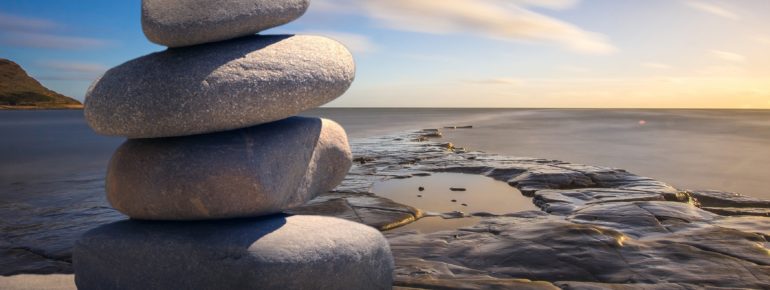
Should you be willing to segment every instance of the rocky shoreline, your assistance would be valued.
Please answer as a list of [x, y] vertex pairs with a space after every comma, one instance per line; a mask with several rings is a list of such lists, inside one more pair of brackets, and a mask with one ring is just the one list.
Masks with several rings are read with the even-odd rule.
[[385, 232], [396, 259], [395, 285], [413, 288], [466, 289], [512, 288], [553, 289], [620, 289], [642, 287], [649, 289], [694, 289], [705, 287], [768, 288], [770, 284], [770, 255], [768, 251], [770, 232], [770, 204], [766, 201], [731, 193], [702, 190], [679, 190], [661, 181], [635, 175], [625, 170], [576, 164], [547, 159], [510, 157], [471, 151], [431, 139], [440, 136], [436, 130], [425, 130], [405, 136], [372, 140], [354, 145], [358, 162], [335, 192], [325, 195], [294, 211], [304, 213], [325, 213], [365, 223], [385, 230], [420, 219], [426, 214], [418, 209], [394, 205], [391, 201], [377, 197], [370, 192], [371, 185], [376, 180], [420, 176], [434, 172], [452, 172], [484, 175], [505, 182], [517, 188], [541, 208], [540, 212], [513, 212], [499, 216], [483, 212], [465, 213], [461, 216], [480, 216], [481, 222], [475, 226], [449, 231], [425, 234], [418, 232]]
[[38, 81], [31, 76], [18, 64], [8, 59], [0, 58], [0, 111], [5, 110], [74, 110], [83, 109], [83, 105], [78, 101], [70, 97], [65, 96], [49, 89], [45, 87]]
[[[396, 260], [395, 286], [411, 288], [473, 289], [505, 288], [561, 289], [622, 289], [645, 286], [649, 289], [693, 289], [707, 287], [770, 288], [770, 255], [768, 251], [770, 232], [770, 202], [731, 193], [700, 190], [680, 190], [660, 181], [635, 175], [624, 170], [575, 164], [548, 159], [511, 157], [467, 150], [435, 139], [435, 130], [375, 138], [351, 140], [355, 163], [343, 183], [336, 189], [286, 213], [334, 216], [366, 224], [385, 231]], [[428, 175], [437, 172], [452, 172], [484, 175], [506, 182], [531, 198], [543, 211], [516, 212], [494, 215], [483, 211], [460, 214], [481, 218], [477, 225], [461, 229], [426, 234], [412, 231], [386, 231], [436, 213], [430, 213], [380, 197], [370, 191], [376, 181]], [[103, 205], [61, 211], [81, 210], [76, 214], [82, 218], [72, 221], [65, 236], [40, 238], [51, 227], [41, 226], [17, 230], [23, 226], [5, 220], [2, 228], [18, 231], [8, 235], [0, 248], [4, 262], [2, 275], [71, 273], [71, 246], [78, 235], [100, 224], [125, 218]], [[101, 190], [97, 184], [90, 184], [91, 190]], [[105, 201], [89, 200], [97, 204]]]

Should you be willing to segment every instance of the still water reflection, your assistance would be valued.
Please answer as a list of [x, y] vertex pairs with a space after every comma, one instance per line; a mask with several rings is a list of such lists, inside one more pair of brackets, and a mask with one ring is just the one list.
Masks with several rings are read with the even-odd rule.
[[[451, 173], [435, 173], [427, 177], [417, 177], [384, 181], [376, 184], [373, 189], [375, 194], [386, 197], [400, 203], [415, 207], [427, 212], [444, 213], [458, 211], [470, 214], [480, 212], [503, 214], [538, 209], [532, 202], [530, 198], [525, 197], [519, 190], [507, 184], [482, 175]], [[422, 232], [431, 232], [452, 229], [475, 224], [479, 220], [475, 218], [445, 219], [439, 217], [427, 217], [398, 230], [418, 230]], [[466, 191], [460, 191], [456, 189], [463, 189]]]

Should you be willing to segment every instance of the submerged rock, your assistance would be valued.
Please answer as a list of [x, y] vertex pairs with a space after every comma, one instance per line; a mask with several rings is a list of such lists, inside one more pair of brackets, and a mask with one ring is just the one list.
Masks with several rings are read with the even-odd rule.
[[448, 129], [471, 129], [474, 127], [469, 125], [467, 126], [446, 126], [443, 128]]
[[355, 67], [353, 58], [344, 46], [333, 40], [316, 36], [277, 35], [273, 36], [256, 36], [186, 48], [172, 49], [138, 58], [111, 69], [92, 85], [87, 94], [85, 104], [85, 116], [90, 126], [99, 134], [137, 138], [152, 138], [190, 135], [238, 129], [283, 119], [334, 100], [346, 91], [354, 79]]
[[194, 45], [225, 40], [254, 34], [263, 30], [289, 23], [303, 15], [309, 6], [309, 0], [283, 0], [279, 1], [267, 0], [210, 0], [206, 1], [186, 0], [142, 0], [142, 26], [145, 36], [151, 41], [157, 44], [172, 47], [177, 47]]
[[662, 234], [669, 233], [673, 230], [688, 226], [696, 222], [711, 222], [719, 216], [700, 209], [690, 204], [660, 201], [639, 201], [637, 202], [618, 202], [598, 204], [582, 208], [566, 218], [576, 223], [596, 225], [613, 229], [633, 237], [640, 237], [653, 234]]
[[421, 133], [418, 139], [423, 138], [426, 140], [430, 138], [439, 138], [443, 137], [443, 135], [439, 129], [423, 129], [417, 133]]
[[746, 215], [765, 216], [770, 217], [770, 201], [754, 198], [736, 193], [710, 190], [695, 190], [686, 192], [691, 196], [701, 205], [703, 209], [722, 215]]
[[393, 229], [415, 221], [423, 217], [424, 213], [422, 210], [406, 205], [399, 204], [388, 199], [371, 194], [353, 193], [331, 193], [322, 195], [302, 206], [286, 211], [288, 213], [295, 214], [321, 215], [338, 217], [365, 224], [383, 231]]
[[454, 144], [450, 143], [442, 143], [444, 144], [440, 144], [439, 146], [447, 149], [448, 150], [455, 150], [455, 148]]
[[[693, 216], [679, 216], [688, 226], [672, 226], [666, 231], [643, 231], [636, 237], [625, 234], [615, 228], [627, 229], [637, 227], [629, 222], [620, 227], [608, 227], [594, 222], [575, 223], [558, 216], [508, 217], [483, 218], [482, 222], [475, 226], [458, 230], [424, 234], [412, 232], [387, 233], [396, 261], [396, 285], [418, 285], [422, 283], [450, 283], [455, 280], [469, 279], [483, 281], [475, 289], [493, 288], [510, 279], [524, 279], [534, 281], [545, 281], [559, 285], [593, 285], [591, 289], [636, 289], [645, 285], [652, 285], [653, 289], [668, 289], [653, 285], [698, 285], [687, 289], [714, 287], [764, 289], [770, 287], [770, 275], [766, 236], [712, 225], [712, 221], [702, 219], [701, 215], [710, 215], [690, 205]], [[687, 205], [671, 202], [659, 202], [654, 210], [656, 216], [681, 210], [677, 207], [672, 208], [667, 205]], [[444, 289], [467, 289], [448, 287]], [[617, 213], [625, 208], [617, 208]]]
[[502, 290], [506, 289], [527, 290], [557, 290], [561, 289], [548, 282], [540, 281], [532, 281], [525, 279], [499, 279], [488, 276], [480, 275], [479, 277], [463, 278], [453, 278], [449, 277], [442, 279], [430, 279], [406, 278], [396, 281], [394, 289], [397, 290], [428, 289], [455, 289], [459, 290], [478, 289], [498, 289]]
[[378, 231], [370, 227], [336, 218], [313, 216], [279, 216], [211, 222], [155, 222], [125, 221], [106, 225], [87, 232], [75, 245], [73, 257], [77, 285], [79, 289], [333, 289], [391, 289], [393, 262], [388, 243]]
[[357, 157], [353, 159], [354, 162], [364, 164], [368, 162], [372, 162], [376, 160], [376, 159], [369, 157]]
[[609, 188], [587, 188], [585, 189], [561, 190], [542, 190], [536, 191], [533, 198], [533, 202], [542, 209], [549, 213], [563, 215], [570, 214], [579, 209], [590, 205], [613, 202], [648, 201], [665, 201], [664, 196], [656, 192], [650, 192]]
[[331, 190], [343, 180], [351, 165], [351, 154], [345, 131], [336, 123], [326, 119], [294, 117], [273, 123], [228, 132], [182, 137], [154, 139], [136, 139], [127, 141], [116, 151], [109, 165], [106, 184], [107, 197], [114, 208], [135, 219], [168, 220], [194, 220], [257, 216], [275, 213], [303, 204], [317, 195]]
[[440, 216], [441, 217], [445, 219], [455, 219], [468, 217], [471, 216], [461, 211], [453, 211], [451, 212], [441, 213]]

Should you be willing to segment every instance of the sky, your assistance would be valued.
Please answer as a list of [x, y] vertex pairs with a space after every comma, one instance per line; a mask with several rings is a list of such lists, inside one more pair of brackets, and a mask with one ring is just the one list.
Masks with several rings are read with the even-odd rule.
[[[312, 0], [308, 13], [292, 23], [262, 32], [266, 34], [318, 34], [337, 39], [351, 50], [357, 62], [356, 80], [348, 92], [326, 106], [335, 107], [483, 107], [616, 108], [770, 108], [770, 17], [766, 17], [770, 3], [766, 0], [373, 0]], [[0, 57], [14, 60], [49, 88], [81, 100], [91, 82], [108, 69], [139, 56], [166, 49], [147, 41], [141, 30], [140, 0], [105, 1], [101, 0], [3, 0], [0, 4]]]

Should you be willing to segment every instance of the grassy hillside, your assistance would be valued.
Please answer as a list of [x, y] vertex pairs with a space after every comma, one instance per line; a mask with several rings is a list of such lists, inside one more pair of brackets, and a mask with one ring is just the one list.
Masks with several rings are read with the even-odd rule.
[[76, 100], [60, 94], [48, 89], [41, 85], [38, 81], [31, 77], [17, 64], [12, 61], [5, 59], [0, 59], [0, 109], [77, 109], [82, 108], [82, 104]]

